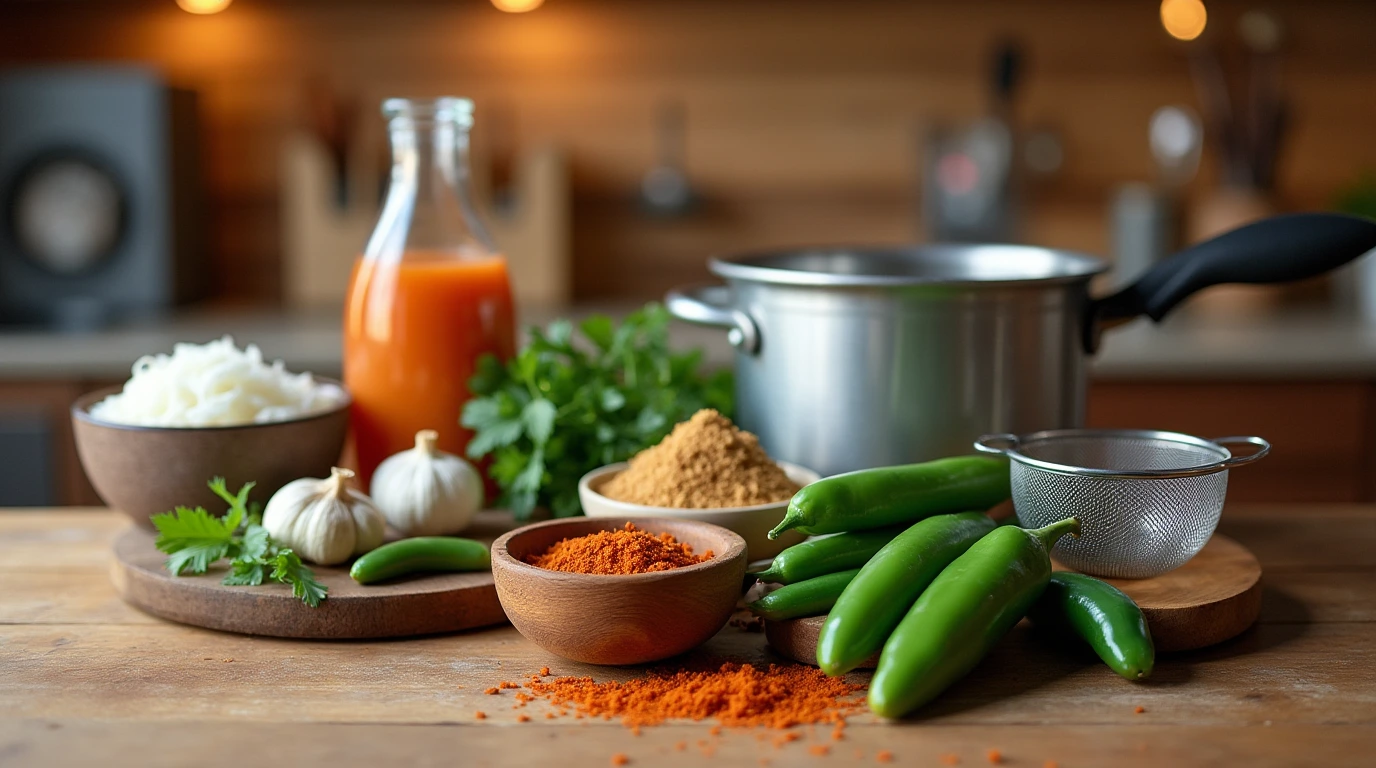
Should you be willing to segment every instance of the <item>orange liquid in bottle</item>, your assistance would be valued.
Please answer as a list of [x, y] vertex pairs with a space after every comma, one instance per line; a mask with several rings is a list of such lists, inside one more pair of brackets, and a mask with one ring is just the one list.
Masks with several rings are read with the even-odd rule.
[[493, 353], [504, 361], [514, 354], [513, 308], [505, 260], [499, 257], [462, 259], [440, 252], [407, 251], [400, 262], [386, 263], [362, 258], [355, 264], [346, 301], [344, 324], [344, 379], [353, 397], [352, 426], [362, 487], [367, 488], [373, 471], [384, 458], [415, 446], [415, 433], [422, 429], [437, 429], [440, 449], [462, 456], [472, 433], [458, 425], [462, 407], [471, 397], [468, 383], [482, 354]]

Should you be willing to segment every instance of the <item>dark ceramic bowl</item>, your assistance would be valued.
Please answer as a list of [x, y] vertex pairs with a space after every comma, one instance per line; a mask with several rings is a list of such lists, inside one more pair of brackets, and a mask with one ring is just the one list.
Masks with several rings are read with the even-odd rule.
[[[118, 385], [81, 396], [70, 409], [79, 459], [95, 490], [106, 504], [128, 515], [137, 524], [151, 529], [150, 516], [180, 506], [201, 506], [220, 515], [227, 506], [206, 487], [211, 477], [224, 476], [231, 493], [250, 480], [256, 483], [250, 498], [263, 503], [287, 482], [304, 477], [327, 478], [343, 451], [348, 423], [349, 399], [329, 411], [287, 421], [239, 426], [207, 427], [156, 427], [123, 425], [97, 420], [88, 413], [91, 406], [121, 389]], [[321, 382], [339, 384], [329, 379], [316, 378]]]

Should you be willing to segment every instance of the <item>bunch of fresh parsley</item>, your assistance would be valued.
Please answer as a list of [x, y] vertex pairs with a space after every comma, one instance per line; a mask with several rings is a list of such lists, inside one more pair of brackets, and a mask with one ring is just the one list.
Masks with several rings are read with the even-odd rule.
[[229, 509], [223, 517], [213, 516], [202, 507], [177, 507], [174, 511], [154, 515], [151, 519], [159, 534], [155, 543], [159, 550], [169, 555], [165, 567], [175, 575], [205, 573], [211, 564], [225, 558], [230, 559], [230, 570], [221, 583], [228, 585], [260, 586], [266, 578], [291, 586], [294, 595], [311, 607], [316, 607], [326, 598], [327, 588], [315, 579], [313, 573], [293, 550], [281, 547], [273, 541], [261, 524], [261, 516], [256, 504], [250, 509], [248, 495], [255, 483], [246, 483], [236, 495], [229, 492], [223, 478], [216, 477], [208, 483], [211, 490], [228, 503]]
[[572, 323], [564, 320], [554, 322], [544, 331], [532, 327], [530, 344], [505, 366], [489, 355], [481, 359], [470, 385], [475, 397], [464, 407], [461, 423], [477, 432], [467, 448], [470, 458], [494, 456], [489, 472], [503, 490], [502, 502], [520, 519], [527, 519], [534, 507], [545, 506], [558, 518], [582, 514], [576, 486], [582, 475], [598, 466], [621, 461], [658, 442], [676, 425], [701, 408], [714, 408], [729, 416], [734, 398], [731, 371], [701, 374], [701, 352], [671, 353], [668, 344], [669, 313], [661, 306], [652, 303], [628, 316], [618, 328], [608, 316], [591, 316], [578, 325], [585, 342], [575, 342]]

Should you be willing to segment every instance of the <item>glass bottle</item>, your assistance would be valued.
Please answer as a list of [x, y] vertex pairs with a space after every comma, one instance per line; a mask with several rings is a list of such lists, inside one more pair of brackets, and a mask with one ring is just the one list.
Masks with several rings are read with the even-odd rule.
[[459, 426], [460, 411], [470, 396], [468, 383], [480, 355], [494, 353], [504, 360], [514, 353], [513, 307], [506, 264], [476, 211], [469, 184], [468, 139], [473, 117], [471, 100], [442, 97], [433, 101], [387, 99], [381, 110], [388, 121], [393, 163], [387, 195], [377, 224], [360, 259], [355, 263], [345, 304], [344, 329], [344, 380], [353, 397], [352, 422], [360, 479], [365, 488], [381, 459], [413, 446], [417, 430], [436, 429], [441, 449], [461, 456], [472, 434]]

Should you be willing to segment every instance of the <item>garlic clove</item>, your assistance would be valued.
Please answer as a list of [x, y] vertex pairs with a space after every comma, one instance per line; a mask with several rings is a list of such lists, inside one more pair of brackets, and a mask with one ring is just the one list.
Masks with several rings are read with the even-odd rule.
[[375, 548], [382, 543], [385, 531], [385, 519], [374, 503], [365, 495], [348, 487], [347, 482], [355, 475], [351, 470], [333, 467], [330, 479], [303, 478], [289, 483], [272, 496], [264, 510], [263, 525], [274, 539], [297, 552], [302, 558], [323, 565], [336, 564]]
[[374, 501], [390, 524], [406, 535], [444, 535], [458, 533], [468, 526], [484, 503], [482, 478], [473, 466], [458, 456], [441, 451], [437, 448], [438, 433], [433, 430], [423, 430], [417, 433], [414, 448], [386, 458], [374, 473], [371, 489]]

